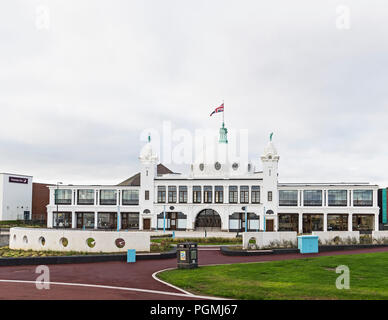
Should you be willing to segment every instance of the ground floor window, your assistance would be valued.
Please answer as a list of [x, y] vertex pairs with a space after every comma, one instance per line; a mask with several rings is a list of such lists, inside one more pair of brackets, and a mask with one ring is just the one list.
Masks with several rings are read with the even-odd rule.
[[85, 229], [93, 229], [94, 227], [94, 213], [77, 213], [77, 228], [84, 228], [85, 226]]
[[374, 229], [374, 215], [368, 215], [354, 214], [352, 219], [353, 219], [352, 223], [353, 227], [353, 231], [373, 231]]
[[71, 228], [72, 226], [72, 216], [71, 212], [64, 212], [62, 213], [54, 213], [53, 216], [53, 227], [56, 228]]
[[117, 213], [98, 213], [98, 228], [101, 229], [117, 229]]
[[[232, 232], [244, 232], [245, 230], [245, 213], [243, 212], [236, 212], [229, 216], [229, 231]], [[259, 216], [254, 213], [247, 213], [247, 231], [258, 231], [259, 229]]]
[[327, 217], [327, 230], [330, 231], [347, 231], [348, 229], [348, 214], [329, 214]]
[[139, 213], [121, 213], [121, 228], [124, 229], [139, 229]]
[[311, 233], [314, 231], [323, 231], [324, 225], [323, 227], [324, 221], [324, 215], [322, 214], [303, 214], [303, 233]]
[[298, 232], [298, 214], [279, 214], [279, 220], [278, 227], [278, 231], [294, 231]]
[[157, 215], [157, 227], [160, 231], [164, 228], [167, 230], [186, 230], [187, 226], [187, 215], [186, 215], [181, 212], [167, 212], [165, 213], [165, 217], [164, 219], [164, 214], [163, 212]]

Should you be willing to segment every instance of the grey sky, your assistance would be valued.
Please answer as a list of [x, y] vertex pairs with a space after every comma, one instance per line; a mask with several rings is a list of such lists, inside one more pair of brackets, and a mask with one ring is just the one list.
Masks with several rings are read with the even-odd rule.
[[[366, 181], [388, 186], [388, 104], [387, 100], [388, 32], [388, 8], [383, 0], [353, 1], [270, 1], [186, 0], [92, 1], [13, 1], [2, 1], [0, 16], [0, 172], [29, 173], [37, 182], [94, 183], [117, 183], [138, 171], [138, 154], [144, 142], [140, 141], [140, 133], [147, 128], [161, 129], [163, 120], [172, 121], [173, 128], [186, 128], [193, 131], [198, 128], [219, 128], [220, 116], [209, 118], [209, 113], [225, 99], [225, 124], [231, 129], [249, 129], [249, 156], [260, 169], [259, 156], [268, 140], [269, 132], [274, 131], [274, 142], [280, 155], [280, 181]], [[352, 24], [349, 30], [336, 29], [337, 5], [348, 5]], [[37, 27], [40, 6], [48, 7], [50, 15], [49, 29]]]

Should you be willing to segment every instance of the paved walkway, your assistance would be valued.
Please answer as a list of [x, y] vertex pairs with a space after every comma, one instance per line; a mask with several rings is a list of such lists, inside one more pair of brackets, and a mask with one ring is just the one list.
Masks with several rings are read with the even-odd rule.
[[[139, 261], [134, 264], [129, 264], [121, 262], [114, 262], [83, 264], [49, 265], [51, 283], [50, 290], [38, 290], [34, 282], [38, 276], [35, 272], [36, 266], [22, 266], [0, 267], [0, 299], [101, 299], [130, 300], [139, 299], [145, 300], [154, 299], [173, 299], [177, 300], [188, 299], [197, 299], [201, 298], [185, 295], [180, 291], [153, 279], [152, 275], [159, 270], [176, 267], [176, 258], [166, 260], [149, 260]], [[218, 250], [200, 250], [199, 255], [200, 265], [260, 262], [276, 260], [295, 259], [311, 257], [350, 254], [355, 254], [371, 252], [387, 252], [388, 248], [378, 248], [374, 249], [364, 249], [301, 255], [302, 254], [293, 254], [237, 257], [225, 256]], [[8, 282], [9, 281], [26, 281], [28, 282]]]

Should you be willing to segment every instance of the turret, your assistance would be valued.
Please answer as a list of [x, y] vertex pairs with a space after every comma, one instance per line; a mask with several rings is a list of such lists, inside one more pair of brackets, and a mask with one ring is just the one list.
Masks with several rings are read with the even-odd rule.
[[278, 192], [277, 188], [278, 180], [278, 162], [280, 158], [274, 145], [272, 139], [273, 133], [271, 133], [269, 142], [265, 148], [261, 160], [263, 164], [263, 179], [262, 202], [265, 207], [266, 211], [271, 210], [276, 214], [276, 209], [278, 202]]
[[[144, 210], [149, 210], [149, 212], [154, 213], [153, 211], [154, 195], [155, 191], [154, 184], [154, 179], [157, 174], [157, 168], [158, 156], [154, 151], [153, 147], [151, 143], [151, 138], [152, 137], [148, 136], [148, 142], [142, 149], [139, 157], [141, 169], [140, 172], [140, 189], [139, 200], [140, 212], [143, 218], [150, 214], [144, 214]], [[140, 219], [140, 227], [142, 230], [142, 223], [143, 219]]]

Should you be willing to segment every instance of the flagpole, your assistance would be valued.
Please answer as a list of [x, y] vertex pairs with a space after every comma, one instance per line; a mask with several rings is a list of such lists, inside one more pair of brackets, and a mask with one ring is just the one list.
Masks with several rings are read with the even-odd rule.
[[224, 123], [224, 111], [225, 113], [224, 109], [225, 111], [224, 103], [224, 99], [223, 102], [223, 125]]

